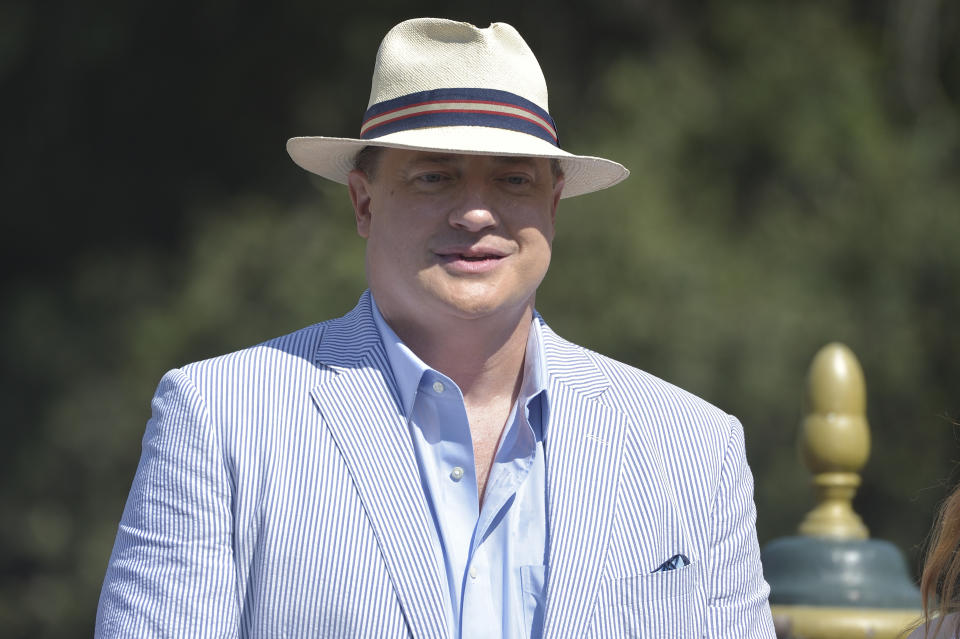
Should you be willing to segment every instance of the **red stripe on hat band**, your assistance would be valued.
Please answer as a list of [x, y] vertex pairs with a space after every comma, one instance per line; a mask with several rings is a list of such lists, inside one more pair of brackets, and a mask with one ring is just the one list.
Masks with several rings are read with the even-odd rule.
[[369, 106], [365, 113], [361, 128], [360, 138], [371, 139], [415, 128], [474, 126], [499, 128], [533, 135], [555, 146], [559, 145], [557, 127], [548, 112], [538, 104], [517, 94], [497, 89], [461, 87], [457, 88], [439, 88], [407, 94], [375, 103]]
[[[432, 109], [419, 111], [383, 120], [369, 127], [365, 123], [361, 128], [361, 137], [365, 135], [379, 127], [394, 122], [427, 114], [453, 113], [470, 114], [485, 114], [513, 118], [531, 123], [542, 129], [556, 142], [557, 137], [554, 131], [537, 119], [523, 116], [518, 114], [489, 109], [462, 109], [451, 108], [447, 109]], [[469, 101], [461, 100], [457, 103], [493, 104], [516, 109], [521, 108], [508, 104], [478, 101]], [[405, 110], [421, 104], [419, 104], [392, 110], [387, 113]], [[439, 104], [445, 101], [436, 101], [422, 104]], [[521, 109], [527, 112], [536, 117], [533, 113], [525, 109]], [[379, 114], [378, 118], [386, 114]]]
[[[535, 118], [542, 120], [542, 117], [531, 110], [512, 103], [484, 100], [457, 99], [459, 100], [436, 100], [414, 103], [402, 106], [379, 113], [366, 119], [361, 127], [362, 131], [369, 120], [381, 117], [387, 114], [428, 105], [439, 104], [485, 104], [504, 107], [524, 111], [528, 113]], [[549, 128], [545, 128], [550, 132]]]

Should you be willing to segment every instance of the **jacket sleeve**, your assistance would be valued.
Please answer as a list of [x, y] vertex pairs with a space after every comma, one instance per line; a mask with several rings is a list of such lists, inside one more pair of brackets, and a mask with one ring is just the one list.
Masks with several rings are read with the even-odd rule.
[[718, 491], [713, 501], [706, 580], [707, 594], [707, 622], [704, 637], [738, 639], [774, 639], [775, 634], [768, 602], [769, 588], [763, 577], [756, 531], [756, 510], [753, 499], [753, 477], [745, 456], [743, 430], [740, 422], [731, 416], [730, 423], [731, 429], [721, 469]]
[[162, 378], [152, 403], [152, 414], [143, 439], [142, 454], [119, 528], [100, 597], [95, 634], [97, 638], [128, 637], [238, 637], [239, 599], [233, 553], [232, 480], [206, 406], [193, 381], [182, 370], [173, 370]]

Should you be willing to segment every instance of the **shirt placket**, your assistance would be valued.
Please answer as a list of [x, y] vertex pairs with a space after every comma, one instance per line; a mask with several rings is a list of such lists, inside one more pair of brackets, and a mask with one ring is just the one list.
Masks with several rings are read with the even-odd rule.
[[[500, 637], [504, 602], [493, 601], [494, 592], [504, 597], [509, 590], [503, 580], [502, 565], [491, 565], [489, 549], [491, 543], [503, 544], [508, 534], [499, 534], [499, 529], [510, 529], [511, 512], [500, 513], [507, 508], [529, 474], [535, 455], [535, 440], [524, 411], [518, 414], [516, 405], [507, 421], [507, 425], [490, 472], [483, 506], [477, 519], [470, 545], [466, 574], [463, 581], [461, 609], [461, 636], [480, 637]], [[507, 550], [501, 547], [501, 560]]]
[[472, 442], [462, 396], [453, 382], [439, 373], [428, 371], [421, 380], [412, 416], [414, 423], [420, 428], [427, 447], [421, 452], [433, 457], [434, 463], [429, 466], [435, 475], [427, 483], [434, 506], [435, 524], [439, 532], [444, 551], [451, 604], [455, 610], [461, 610], [463, 579], [470, 561], [471, 542], [479, 515], [479, 502]]

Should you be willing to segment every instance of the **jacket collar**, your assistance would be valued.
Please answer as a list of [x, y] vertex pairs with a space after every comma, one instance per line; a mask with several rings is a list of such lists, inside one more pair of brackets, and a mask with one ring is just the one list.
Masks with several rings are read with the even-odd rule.
[[[324, 324], [324, 333], [315, 355], [316, 363], [336, 368], [351, 368], [383, 347], [373, 317], [373, 298], [368, 289], [361, 296], [356, 306], [348, 314]], [[557, 383], [574, 388], [587, 397], [600, 397], [609, 386], [609, 382], [582, 348], [558, 336], [546, 323], [540, 314], [536, 312], [534, 320], [540, 327], [545, 364], [544, 368], [549, 380], [547, 386]], [[391, 373], [390, 380], [394, 381]]]
[[553, 409], [546, 438], [547, 474], [548, 560], [546, 607], [543, 636], [585, 636], [599, 592], [614, 515], [627, 422], [624, 415], [604, 402], [603, 396], [611, 382], [598, 367], [588, 350], [562, 339], [543, 323], [542, 328], [544, 348], [548, 365]]
[[407, 623], [414, 637], [447, 636], [443, 561], [419, 476], [413, 448], [390, 368], [371, 314], [370, 295], [367, 291], [352, 311], [343, 317], [326, 323], [315, 358], [321, 370], [321, 382], [310, 392], [342, 456], [370, 522]]
[[535, 319], [540, 327], [546, 373], [550, 381], [548, 386], [562, 385], [572, 389], [585, 397], [592, 398], [600, 398], [609, 386], [609, 381], [587, 355], [587, 350], [558, 336], [537, 312]]

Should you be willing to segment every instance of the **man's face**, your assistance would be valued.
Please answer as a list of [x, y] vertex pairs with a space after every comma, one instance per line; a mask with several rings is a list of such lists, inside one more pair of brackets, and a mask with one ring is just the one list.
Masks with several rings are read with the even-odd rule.
[[356, 213], [358, 233], [367, 240], [367, 276], [376, 301], [387, 319], [401, 325], [411, 322], [422, 328], [443, 322], [445, 318], [477, 319], [505, 312], [518, 318], [532, 307], [536, 290], [546, 273], [550, 259], [556, 208], [563, 185], [562, 177], [555, 179], [548, 159], [446, 154], [393, 149], [382, 151], [372, 179], [359, 170], [350, 174], [349, 185]]

